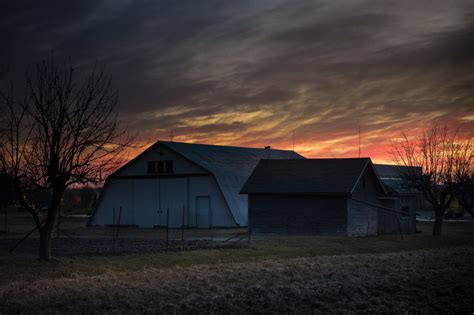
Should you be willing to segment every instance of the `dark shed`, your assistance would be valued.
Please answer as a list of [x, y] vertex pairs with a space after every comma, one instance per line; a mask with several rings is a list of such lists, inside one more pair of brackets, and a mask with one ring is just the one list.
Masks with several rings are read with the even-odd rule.
[[410, 185], [407, 178], [407, 173], [411, 177], [414, 175], [421, 177], [422, 171], [421, 167], [413, 167], [394, 165], [374, 164], [375, 168], [381, 179], [389, 196], [396, 198], [398, 208], [402, 213], [402, 218], [401, 223], [402, 227], [412, 233], [416, 232], [416, 213], [425, 208], [425, 201], [422, 192]]
[[395, 203], [386, 203], [387, 193], [372, 163], [370, 158], [352, 158], [348, 159], [316, 159], [294, 160], [261, 160], [242, 188], [241, 193], [249, 195], [249, 226], [253, 231], [262, 232], [334, 235], [371, 235], [380, 233], [395, 232], [400, 229], [397, 221], [401, 215], [396, 208]]

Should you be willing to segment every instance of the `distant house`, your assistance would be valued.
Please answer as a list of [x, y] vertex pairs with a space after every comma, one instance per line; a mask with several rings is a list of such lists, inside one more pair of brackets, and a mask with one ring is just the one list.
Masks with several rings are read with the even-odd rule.
[[248, 148], [159, 141], [108, 177], [90, 221], [90, 225], [108, 225], [117, 224], [144, 227], [164, 226], [177, 227], [181, 226], [202, 228], [247, 226], [247, 196], [238, 193], [254, 168], [261, 159], [298, 159], [303, 157], [292, 151]]
[[248, 195], [249, 209], [249, 226], [253, 231], [260, 232], [312, 234], [333, 235], [372, 235], [397, 232], [408, 233], [414, 232], [409, 228], [413, 225], [406, 221], [415, 220], [410, 216], [404, 216], [396, 205], [397, 199], [388, 195], [369, 157], [348, 159], [263, 160], [257, 166], [243, 187], [241, 193]]
[[416, 214], [425, 209], [425, 199], [420, 191], [410, 186], [406, 178], [406, 173], [419, 173], [421, 177], [421, 167], [410, 167], [395, 165], [374, 164], [375, 168], [385, 186], [388, 195], [397, 198], [398, 203], [397, 206], [404, 214], [404, 216], [410, 216], [410, 230], [415, 231], [415, 222]]

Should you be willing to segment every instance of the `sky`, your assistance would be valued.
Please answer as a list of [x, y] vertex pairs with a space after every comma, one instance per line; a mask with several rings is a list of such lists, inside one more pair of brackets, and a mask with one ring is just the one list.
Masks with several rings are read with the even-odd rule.
[[96, 63], [104, 65], [119, 93], [118, 113], [123, 125], [137, 134], [139, 143], [145, 146], [159, 140], [169, 140], [171, 129], [176, 141], [229, 145], [293, 149], [307, 157], [356, 157], [359, 153], [359, 127], [362, 156], [370, 156], [375, 162], [390, 162], [389, 147], [403, 132], [414, 137], [423, 129], [438, 121], [460, 129], [463, 136], [472, 138], [474, 133], [474, 3], [470, 1], [400, 1], [313, 1], [285, 0], [194, 1], [62, 0], [48, 1], [0, 0], [0, 71], [0, 79], [19, 79], [28, 67], [54, 54], [55, 59], [70, 58], [79, 71], [85, 73]]

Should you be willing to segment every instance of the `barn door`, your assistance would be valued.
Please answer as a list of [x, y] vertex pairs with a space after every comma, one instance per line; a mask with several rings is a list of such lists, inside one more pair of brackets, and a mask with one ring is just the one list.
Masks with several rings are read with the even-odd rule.
[[197, 196], [196, 198], [197, 226], [199, 228], [209, 228], [211, 227], [210, 198], [209, 196]]
[[156, 211], [157, 205], [156, 191], [157, 191], [158, 179], [135, 179], [133, 189], [133, 202], [134, 224], [140, 227], [153, 227], [154, 223], [154, 216]]
[[[186, 179], [180, 178], [167, 178], [165, 179], [160, 179], [159, 208], [162, 212], [158, 214], [158, 220], [162, 219], [160, 225], [167, 225], [171, 228], [180, 228], [183, 224], [183, 209], [187, 203], [187, 184]], [[169, 218], [167, 218], [167, 214], [169, 211]]]

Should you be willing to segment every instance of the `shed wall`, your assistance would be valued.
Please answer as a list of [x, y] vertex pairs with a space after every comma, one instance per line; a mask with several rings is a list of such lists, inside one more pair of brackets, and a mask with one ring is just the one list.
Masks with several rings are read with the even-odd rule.
[[379, 212], [382, 211], [380, 208], [363, 203], [358, 202], [355, 200], [361, 200], [376, 205], [384, 206], [380, 197], [384, 196], [384, 192], [379, 182], [375, 173], [371, 167], [367, 167], [358, 182], [348, 203], [347, 230], [348, 236], [376, 235], [378, 231]]
[[407, 206], [408, 208], [408, 216], [404, 216], [402, 222], [403, 220], [403, 226], [406, 233], [416, 233], [416, 212], [422, 210], [422, 202], [423, 196], [420, 194], [410, 194], [404, 195], [402, 194], [398, 196], [399, 198], [399, 202], [400, 208]]
[[[378, 227], [378, 234], [395, 234], [400, 233], [402, 224], [402, 217], [400, 213], [392, 212], [384, 210], [379, 210]], [[388, 208], [400, 211], [399, 203], [398, 199], [382, 199], [382, 205]]]
[[[352, 198], [349, 202], [348, 213], [348, 235], [353, 236], [383, 234], [393, 234], [400, 233], [407, 234], [415, 232], [415, 205], [410, 204], [410, 211], [408, 216], [403, 216], [399, 213], [384, 209], [376, 206], [389, 208], [397, 211], [401, 211], [400, 202], [400, 197], [397, 199], [383, 199], [384, 194], [377, 181], [376, 175], [370, 167], [364, 173], [354, 190]], [[374, 206], [356, 201], [361, 200], [373, 204]], [[413, 202], [410, 198], [407, 202]]]
[[357, 236], [372, 235], [376, 235], [378, 231], [378, 213], [379, 209], [376, 207], [361, 203], [356, 201], [352, 199], [348, 199], [348, 204], [347, 231], [347, 236]]
[[304, 195], [261, 195], [249, 194], [249, 225], [252, 231], [259, 232], [298, 234], [346, 235], [346, 199], [342, 197], [323, 197]]

